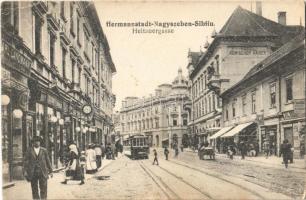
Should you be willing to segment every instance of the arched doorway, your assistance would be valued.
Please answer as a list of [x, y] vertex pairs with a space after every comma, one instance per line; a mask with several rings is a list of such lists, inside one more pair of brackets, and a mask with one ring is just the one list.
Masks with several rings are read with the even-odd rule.
[[186, 148], [189, 146], [189, 139], [188, 134], [183, 134], [182, 139], [182, 143], [185, 149]]

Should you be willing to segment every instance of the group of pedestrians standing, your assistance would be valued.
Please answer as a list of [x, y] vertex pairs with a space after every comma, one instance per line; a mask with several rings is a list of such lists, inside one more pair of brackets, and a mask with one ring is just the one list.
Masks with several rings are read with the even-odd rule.
[[[102, 160], [106, 154], [112, 155], [113, 160], [116, 154], [114, 149], [112, 149], [111, 144], [108, 144], [106, 149], [103, 144], [89, 144], [85, 151], [80, 151], [76, 144], [73, 142], [71, 142], [66, 150], [62, 152], [61, 160], [64, 164], [65, 168], [64, 180], [61, 184], [67, 184], [68, 181], [81, 181], [79, 185], [84, 185], [85, 174], [92, 174], [97, 172], [102, 165]], [[32, 195], [33, 199], [47, 199], [47, 181], [49, 177], [53, 177], [52, 170], [53, 172], [52, 166], [49, 155], [47, 149], [41, 146], [42, 138], [38, 136], [34, 136], [31, 141], [32, 147], [28, 148], [26, 154], [25, 152], [23, 170], [25, 179], [31, 183]], [[121, 150], [119, 149], [117, 152]]]

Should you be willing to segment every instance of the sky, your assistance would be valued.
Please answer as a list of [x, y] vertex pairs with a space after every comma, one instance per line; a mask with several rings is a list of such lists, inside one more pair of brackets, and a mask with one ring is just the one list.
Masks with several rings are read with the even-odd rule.
[[[103, 0], [94, 2], [102, 25], [103, 30], [108, 40], [113, 61], [117, 70], [113, 77], [113, 92], [116, 96], [116, 105], [114, 110], [120, 110], [121, 106], [121, 101], [128, 96], [147, 97], [153, 94], [158, 85], [165, 83], [171, 83], [176, 76], [179, 68], [182, 68], [184, 76], [187, 76], [187, 56], [189, 47], [193, 51], [205, 50], [203, 47], [207, 39], [211, 41], [211, 34], [214, 29], [218, 32], [222, 27], [238, 5], [244, 8], [255, 12], [255, 3], [250, 1], [232, 1], [228, 0], [218, 1], [206, 1], [202, 0], [192, 1], [169, 1], [165, 2], [157, 1], [112, 1]], [[209, 21], [213, 22], [215, 26], [184, 27], [174, 27], [174, 33], [162, 34], [133, 34], [131, 27], [113, 27], [107, 26], [107, 22], [147, 22], [145, 21], [174, 22], [180, 21], [189, 22], [197, 21]], [[262, 15], [267, 18], [277, 22], [277, 12], [282, 11], [287, 11], [287, 25], [299, 25], [302, 19], [302, 24], [304, 24], [304, 7], [303, 0], [267, 0], [262, 2]]]

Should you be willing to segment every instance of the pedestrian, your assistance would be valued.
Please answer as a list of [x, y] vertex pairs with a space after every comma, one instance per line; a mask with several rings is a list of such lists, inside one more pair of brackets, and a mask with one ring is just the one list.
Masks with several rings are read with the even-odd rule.
[[153, 165], [154, 165], [156, 161], [157, 165], [159, 165], [158, 160], [157, 153], [156, 149], [153, 150], [154, 154], [154, 158]]
[[164, 154], [166, 158], [167, 161], [168, 159], [169, 151], [167, 147], [165, 147], [164, 150]]
[[84, 178], [85, 180], [86, 166], [86, 156], [85, 151], [82, 151], [80, 157], [80, 164], [82, 172]]
[[259, 142], [257, 139], [254, 145], [255, 151], [255, 157], [257, 157], [259, 152]]
[[68, 157], [68, 163], [66, 167], [65, 174], [65, 180], [62, 182], [61, 183], [66, 185], [68, 180], [79, 181], [79, 180], [81, 181], [80, 185], [83, 185], [84, 183], [84, 175], [81, 168], [79, 158], [79, 153], [76, 144], [70, 144], [69, 147], [70, 151]]
[[52, 166], [49, 157], [47, 149], [44, 148], [40, 146], [42, 141], [41, 137], [37, 136], [34, 136], [32, 140], [33, 147], [29, 148], [28, 149], [25, 155], [24, 160], [24, 167], [23, 165], [24, 171], [24, 176], [28, 182], [31, 182], [32, 196], [33, 199], [47, 199], [47, 183], [48, 175], [53, 178], [52, 171]]
[[228, 147], [228, 154], [229, 158], [233, 160], [234, 150], [233, 151], [233, 147], [234, 146], [230, 145]]
[[96, 158], [97, 168], [100, 168], [101, 167], [102, 151], [101, 146], [98, 144], [96, 144], [94, 149], [96, 154]]
[[116, 148], [114, 143], [112, 143], [111, 146], [111, 152], [112, 160], [115, 160], [115, 154]]
[[112, 152], [111, 145], [112, 144], [108, 143], [106, 149], [106, 159], [112, 159]]
[[178, 145], [175, 145], [174, 149], [175, 151], [175, 157], [178, 157], [179, 152]]
[[286, 138], [283, 142], [283, 144], [281, 146], [280, 156], [283, 156], [283, 163], [284, 163], [286, 168], [288, 168], [288, 160], [290, 160], [291, 152], [292, 145], [289, 143], [287, 139]]
[[182, 153], [184, 149], [184, 145], [182, 144], [180, 145], [181, 151]]
[[94, 144], [90, 144], [88, 149], [86, 151], [86, 173], [88, 174], [92, 174], [96, 172], [97, 172], [96, 156], [94, 148], [95, 145]]
[[271, 149], [270, 151], [270, 143], [268, 139], [266, 138], [264, 141], [263, 145], [263, 149], [265, 154], [266, 159], [268, 159]]
[[241, 155], [241, 159], [245, 159], [245, 156], [247, 151], [247, 147], [244, 141], [241, 141], [239, 146], [240, 148]]

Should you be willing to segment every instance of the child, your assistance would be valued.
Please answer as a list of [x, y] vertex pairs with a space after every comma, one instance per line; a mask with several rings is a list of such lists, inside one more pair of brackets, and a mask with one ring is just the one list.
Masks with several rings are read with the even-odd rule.
[[158, 166], [159, 165], [157, 155], [156, 149], [153, 150], [154, 154], [154, 158], [153, 165], [154, 165], [156, 161]]
[[80, 161], [81, 170], [83, 174], [84, 176], [86, 173], [85, 164], [86, 166], [86, 158], [85, 151], [83, 151], [81, 152]]

